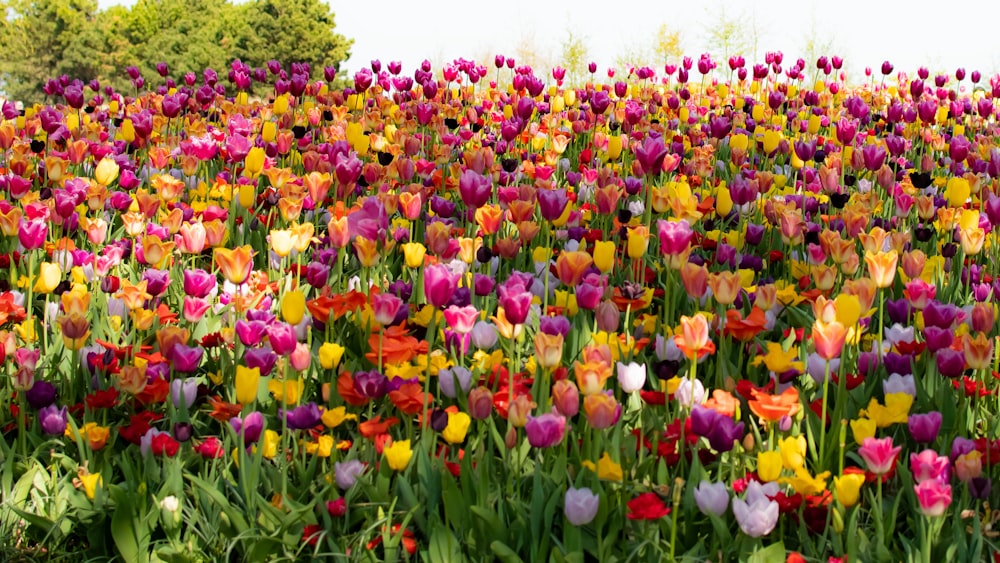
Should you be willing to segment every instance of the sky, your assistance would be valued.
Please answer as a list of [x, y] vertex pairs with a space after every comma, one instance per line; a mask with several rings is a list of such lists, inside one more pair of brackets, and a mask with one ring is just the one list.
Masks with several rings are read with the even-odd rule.
[[[562, 44], [570, 32], [584, 40], [591, 61], [598, 63], [601, 74], [627, 53], [650, 47], [660, 25], [680, 32], [683, 51], [694, 58], [709, 49], [708, 31], [722, 19], [741, 22], [748, 37], [757, 37], [758, 59], [746, 55], [747, 62], [762, 60], [766, 51], [783, 51], [787, 69], [798, 56], [805, 56], [808, 38], [845, 59], [845, 68], [854, 77], [862, 77], [865, 66], [877, 70], [886, 59], [898, 69], [913, 73], [922, 65], [934, 72], [953, 72], [960, 67], [982, 71], [985, 77], [1000, 71], [1000, 36], [993, 29], [1000, 15], [1000, 2], [981, 0], [941, 3], [886, 0], [840, 0], [820, 2], [809, 0], [746, 0], [742, 2], [677, 0], [577, 0], [573, 2], [552, 2], [544, 0], [504, 0], [497, 2], [461, 2], [454, 0], [382, 0], [378, 2], [331, 0], [338, 32], [354, 40], [352, 55], [343, 67], [351, 74], [375, 59], [401, 61], [409, 74], [426, 58], [438, 67], [459, 57], [491, 62], [494, 54], [510, 56], [532, 52], [538, 60], [550, 64], [558, 62]], [[127, 0], [99, 0], [100, 7], [133, 3]], [[645, 63], [661, 70], [665, 61], [650, 61]], [[812, 72], [814, 60], [807, 60], [807, 69]]]

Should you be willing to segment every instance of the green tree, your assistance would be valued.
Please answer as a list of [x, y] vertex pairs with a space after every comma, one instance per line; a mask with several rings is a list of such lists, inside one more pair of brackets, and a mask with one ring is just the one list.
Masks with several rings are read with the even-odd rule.
[[0, 81], [7, 97], [28, 102], [40, 101], [44, 96], [43, 88], [47, 79], [64, 74], [87, 81], [96, 77], [95, 67], [90, 64], [81, 64], [81, 50], [88, 46], [80, 41], [97, 22], [97, 2], [93, 0], [7, 0], [0, 3], [7, 17], [2, 22], [0, 29]]
[[242, 60], [253, 67], [259, 67], [274, 59], [285, 65], [294, 62], [308, 62], [315, 74], [321, 74], [323, 67], [338, 65], [349, 57], [353, 41], [335, 32], [335, 17], [328, 5], [318, 0], [255, 0], [244, 5], [243, 21], [252, 22], [252, 30], [242, 41]]
[[574, 34], [571, 29], [567, 29], [567, 34], [561, 45], [561, 54], [559, 58], [558, 64], [562, 65], [566, 70], [565, 82], [569, 85], [577, 85], [581, 83], [586, 75], [589, 53], [586, 42], [586, 38]]

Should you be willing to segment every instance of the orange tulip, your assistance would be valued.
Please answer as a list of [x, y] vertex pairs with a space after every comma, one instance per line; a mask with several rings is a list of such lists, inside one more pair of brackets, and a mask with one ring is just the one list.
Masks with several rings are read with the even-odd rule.
[[688, 359], [693, 360], [715, 352], [715, 345], [709, 338], [709, 328], [707, 320], [702, 314], [697, 314], [693, 317], [681, 316], [681, 323], [682, 334], [674, 336], [675, 343]]
[[565, 252], [561, 253], [556, 261], [556, 274], [562, 284], [572, 287], [579, 284], [588, 268], [593, 264], [593, 259], [588, 253], [581, 251]]
[[135, 285], [123, 278], [121, 284], [119, 291], [115, 296], [123, 301], [125, 305], [128, 309], [133, 311], [144, 307], [146, 301], [152, 298], [152, 295], [147, 292], [148, 281], [144, 279]]
[[722, 305], [731, 305], [739, 295], [740, 290], [742, 286], [739, 273], [734, 272], [724, 271], [710, 274], [708, 278], [708, 285], [712, 290], [715, 300]]
[[234, 249], [215, 248], [214, 255], [216, 265], [219, 267], [224, 277], [233, 284], [242, 284], [249, 276], [253, 267], [253, 248], [249, 245], [245, 245]]
[[504, 213], [502, 209], [499, 205], [488, 204], [475, 210], [475, 221], [482, 231], [483, 235], [490, 235], [495, 234], [499, 230], [503, 217]]
[[747, 342], [751, 340], [765, 328], [767, 320], [764, 312], [760, 307], [754, 306], [745, 318], [741, 318], [741, 314], [738, 310], [732, 309], [727, 310], [727, 320], [725, 329], [725, 333], [739, 341], [743, 342]]
[[847, 334], [847, 328], [841, 323], [836, 321], [828, 322], [817, 321], [813, 323], [812, 332], [812, 338], [817, 354], [824, 359], [831, 360], [839, 357], [845, 342]]
[[379, 255], [376, 241], [370, 240], [362, 236], [356, 236], [354, 243], [354, 247], [360, 262], [363, 267], [371, 267], [376, 265], [379, 260]]
[[894, 249], [887, 252], [876, 252], [866, 251], [864, 258], [869, 271], [870, 276], [878, 288], [886, 288], [891, 286], [895, 278], [898, 259], [898, 254]]
[[991, 366], [993, 357], [993, 339], [989, 338], [982, 332], [977, 332], [975, 337], [966, 334], [962, 340], [963, 350], [966, 362], [970, 368], [976, 370], [985, 369]]
[[769, 422], [778, 422], [784, 416], [793, 417], [800, 409], [799, 394], [795, 387], [790, 387], [778, 395], [769, 394], [762, 391], [754, 390], [752, 399], [748, 401], [749, 408], [755, 415]]

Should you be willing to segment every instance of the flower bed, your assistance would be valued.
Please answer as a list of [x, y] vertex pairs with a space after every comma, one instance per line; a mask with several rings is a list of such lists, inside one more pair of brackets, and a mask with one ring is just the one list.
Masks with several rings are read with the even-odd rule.
[[994, 113], [1000, 78], [892, 74], [891, 64], [859, 87], [844, 84], [840, 60], [821, 58], [814, 69], [773, 54], [751, 69], [734, 57], [726, 80], [709, 57], [568, 87], [499, 56], [493, 69], [460, 59], [437, 72], [427, 62], [410, 76], [376, 61], [340, 90], [310, 78], [306, 67], [251, 69], [234, 62], [227, 84], [210, 71], [129, 95], [61, 78], [48, 84], [53, 103], [19, 110], [6, 102], [0, 127], [0, 268], [0, 350], [3, 358], [0, 527], [6, 559], [80, 556], [175, 561], [294, 559], [580, 560], [977, 560], [996, 556], [991, 480], [998, 459], [996, 319], [1000, 157]]

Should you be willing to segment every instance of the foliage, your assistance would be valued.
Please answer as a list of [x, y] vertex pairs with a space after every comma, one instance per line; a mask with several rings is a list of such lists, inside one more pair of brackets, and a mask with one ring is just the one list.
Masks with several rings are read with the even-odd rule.
[[45, 81], [63, 74], [87, 82], [96, 79], [102, 84], [120, 89], [133, 86], [123, 70], [131, 66], [137, 67], [144, 80], [157, 80], [156, 64], [163, 62], [176, 82], [188, 72], [199, 72], [206, 68], [223, 69], [234, 59], [242, 60], [253, 68], [260, 68], [273, 58], [287, 67], [292, 61], [311, 63], [314, 76], [321, 76], [323, 66], [335, 66], [348, 58], [352, 41], [335, 32], [334, 14], [319, 0], [274, 1], [266, 0], [238, 3], [227, 0], [140, 0], [129, 8], [114, 6], [99, 12], [95, 0], [7, 0], [1, 4], [8, 14], [0, 29], [0, 75], [7, 98], [31, 102], [42, 99]]

